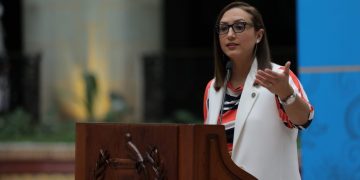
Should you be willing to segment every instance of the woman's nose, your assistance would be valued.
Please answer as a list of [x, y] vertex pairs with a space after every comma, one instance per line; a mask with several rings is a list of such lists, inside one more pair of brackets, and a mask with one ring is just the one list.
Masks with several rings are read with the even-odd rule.
[[231, 38], [235, 37], [235, 32], [234, 32], [232, 27], [229, 27], [229, 29], [227, 33], [227, 37], [231, 37]]

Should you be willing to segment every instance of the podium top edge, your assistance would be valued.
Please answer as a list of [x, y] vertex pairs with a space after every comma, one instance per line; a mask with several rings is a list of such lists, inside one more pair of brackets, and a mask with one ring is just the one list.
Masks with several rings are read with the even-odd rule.
[[109, 126], [107, 125], [125, 126], [195, 126], [193, 127], [202, 126], [224, 126], [222, 125], [216, 125], [194, 124], [190, 124], [172, 123], [130, 123], [112, 122], [76, 122], [76, 125], [102, 125]]
[[125, 126], [132, 125], [136, 126], [139, 125], [150, 125], [150, 126], [154, 125], [159, 126], [157, 125], [172, 126], [180, 126], [184, 125], [195, 126], [202, 126], [205, 124], [195, 124], [197, 123], [192, 124], [188, 124], [174, 123], [130, 123], [114, 122], [76, 122], [76, 124], [80, 124], [97, 125], [127, 125]]

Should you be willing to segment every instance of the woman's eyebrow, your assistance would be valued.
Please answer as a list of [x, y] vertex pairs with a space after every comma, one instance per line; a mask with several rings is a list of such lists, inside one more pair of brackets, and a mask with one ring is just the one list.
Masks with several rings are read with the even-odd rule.
[[[240, 22], [246, 22], [246, 20], [242, 19], [238, 19], [234, 21], [233, 22], [233, 23]], [[225, 24], [229, 24], [229, 22], [220, 21], [220, 23]]]

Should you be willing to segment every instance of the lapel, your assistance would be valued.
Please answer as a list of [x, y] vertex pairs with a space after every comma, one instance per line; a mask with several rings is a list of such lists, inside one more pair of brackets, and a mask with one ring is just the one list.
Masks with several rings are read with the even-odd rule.
[[255, 76], [258, 68], [257, 59], [255, 58], [253, 62], [250, 70], [245, 82], [244, 88], [239, 102], [238, 109], [236, 115], [235, 127], [233, 145], [233, 156], [236, 151], [239, 144], [239, 138], [241, 134], [242, 130], [249, 115], [254, 106], [255, 103], [259, 95], [259, 92], [256, 86], [253, 85], [255, 80]]
[[223, 87], [218, 91], [215, 90], [214, 86], [215, 78], [212, 82], [209, 92], [209, 108], [208, 113], [207, 124], [217, 124], [218, 117], [220, 112], [220, 108], [222, 100], [222, 96], [224, 89]]

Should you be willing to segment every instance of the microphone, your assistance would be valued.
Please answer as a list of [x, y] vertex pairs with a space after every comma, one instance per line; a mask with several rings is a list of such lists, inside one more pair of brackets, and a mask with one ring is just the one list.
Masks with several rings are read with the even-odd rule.
[[227, 89], [227, 84], [230, 78], [232, 69], [233, 62], [229, 60], [226, 64], [226, 75], [223, 87], [224, 89], [223, 93], [221, 106], [220, 113], [220, 118], [219, 122], [220, 126], [222, 124], [223, 110], [225, 100], [225, 96]]

